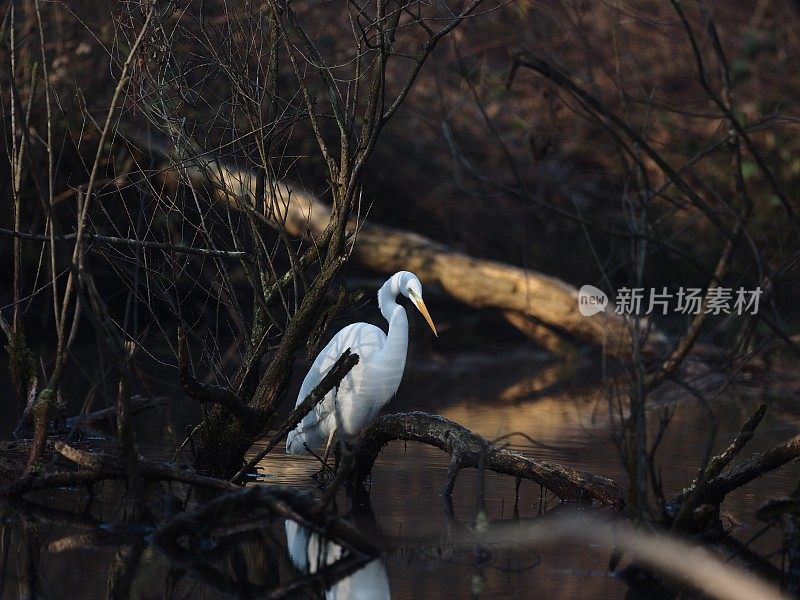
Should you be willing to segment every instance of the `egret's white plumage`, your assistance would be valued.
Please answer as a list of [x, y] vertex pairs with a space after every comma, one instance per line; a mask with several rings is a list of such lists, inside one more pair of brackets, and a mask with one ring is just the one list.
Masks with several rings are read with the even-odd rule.
[[[338, 544], [323, 540], [318, 533], [312, 532], [289, 519], [284, 522], [290, 560], [301, 573], [316, 573], [321, 566], [332, 564], [342, 557], [344, 551]], [[326, 591], [326, 600], [389, 600], [391, 596], [388, 579], [385, 567], [380, 559], [375, 559], [351, 575], [339, 581]]]
[[349, 325], [337, 333], [316, 358], [304, 380], [298, 395], [297, 406], [301, 403], [348, 348], [359, 356], [359, 362], [343, 379], [338, 387], [330, 391], [287, 437], [286, 451], [292, 454], [305, 453], [307, 447], [313, 449], [322, 446], [328, 442], [332, 433], [340, 427], [345, 435], [354, 435], [374, 420], [381, 409], [397, 391], [404, 372], [408, 342], [408, 319], [405, 309], [396, 302], [397, 294], [404, 294], [419, 309], [435, 333], [435, 328], [422, 298], [422, 288], [418, 279], [412, 272], [400, 271], [387, 280], [377, 293], [380, 311], [389, 324], [388, 335], [376, 326], [362, 322]]

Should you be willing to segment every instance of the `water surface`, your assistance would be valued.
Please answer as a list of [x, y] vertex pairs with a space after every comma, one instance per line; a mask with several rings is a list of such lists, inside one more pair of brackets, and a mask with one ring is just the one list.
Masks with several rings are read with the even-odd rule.
[[[437, 449], [413, 443], [394, 442], [383, 451], [372, 474], [369, 503], [353, 506], [342, 492], [337, 507], [384, 550], [381, 560], [336, 589], [341, 597], [383, 598], [387, 589], [392, 598], [622, 598], [627, 590], [623, 582], [608, 573], [609, 551], [576, 543], [542, 546], [530, 541], [477, 548], [457, 543], [460, 532], [474, 524], [478, 511], [479, 474], [473, 469], [460, 472], [450, 508], [441, 497], [449, 457]], [[602, 364], [584, 360], [554, 363], [524, 347], [511, 345], [484, 352], [449, 354], [413, 354], [397, 397], [386, 407], [387, 412], [422, 410], [441, 414], [490, 439], [519, 432], [503, 441], [512, 449], [626, 482], [614, 436], [619, 424], [610, 398], [626, 381], [623, 373], [610, 384]], [[758, 375], [723, 387], [726, 376], [699, 368], [691, 384], [705, 395], [705, 404], [673, 387], [656, 397], [648, 409], [655, 435], [659, 416], [668, 410], [673, 416], [657, 454], [667, 496], [677, 493], [693, 479], [708, 450], [724, 448], [762, 400], [769, 404], [767, 416], [742, 456], [761, 450], [798, 433], [798, 406], [791, 393], [799, 382], [789, 376]], [[108, 573], [118, 558], [120, 538], [96, 535], [67, 523], [38, 525], [30, 515], [5, 540], [4, 598], [26, 595], [26, 559], [34, 552], [38, 557], [37, 584], [42, 596], [55, 598], [106, 597]], [[515, 479], [487, 472], [484, 476], [485, 512], [492, 528], [516, 519], [547, 519], [564, 510], [555, 498], [530, 482], [523, 482], [515, 508]], [[792, 492], [800, 475], [800, 467], [791, 465], [731, 495], [723, 506], [740, 539], [747, 539], [763, 525], [753, 515], [765, 500]], [[164, 557], [146, 545], [131, 588], [133, 598], [187, 597], [215, 598], [221, 595], [186, 577], [177, 578]], [[182, 402], [173, 410], [138, 418], [140, 448], [147, 455], [166, 458], [173, 449], [163, 435], [167, 425], [179, 440], [186, 422], [197, 422], [197, 410]], [[318, 464], [312, 457], [285, 456], [281, 445], [258, 465], [260, 486], [277, 483], [313, 488]], [[283, 581], [297, 575], [296, 565], [285, 552], [271, 563], [254, 544], [243, 548], [249, 564], [266, 580], [277, 575]], [[108, 521], [122, 520], [112, 483], [100, 486], [91, 502], [93, 518]], [[43, 499], [56, 508], [73, 509], [88, 505], [88, 495], [55, 491]], [[773, 532], [759, 539], [753, 547], [766, 554], [776, 551], [780, 537]], [[274, 523], [270, 534], [285, 548], [285, 523]], [[583, 509], [598, 513], [601, 518], [615, 518], [604, 509]], [[7, 513], [6, 525], [15, 520]]]

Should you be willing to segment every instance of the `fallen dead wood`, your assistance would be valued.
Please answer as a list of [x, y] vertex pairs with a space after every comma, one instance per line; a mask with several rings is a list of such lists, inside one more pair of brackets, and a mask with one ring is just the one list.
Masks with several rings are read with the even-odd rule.
[[[88, 413], [72, 416], [65, 419], [62, 432], [66, 430], [91, 428], [91, 429], [114, 430], [116, 426], [118, 406], [111, 406]], [[130, 417], [135, 416], [148, 410], [160, 407], [170, 403], [172, 399], [167, 396], [146, 396], [136, 395], [130, 397]], [[33, 435], [33, 416], [30, 411], [26, 411], [21, 418], [14, 431], [14, 437], [18, 439], [25, 439]], [[32, 391], [37, 391], [33, 386]]]
[[[766, 405], [761, 404], [754, 414], [748, 418], [736, 436], [724, 451], [710, 459], [708, 465], [701, 469], [697, 479], [689, 486], [667, 503], [667, 518], [672, 517], [671, 525], [674, 530], [689, 531], [698, 531], [718, 528], [720, 505], [729, 493], [772, 471], [800, 458], [800, 435], [780, 443], [764, 452], [756, 453], [724, 472], [725, 468], [731, 463], [752, 438], [766, 411]], [[775, 507], [771, 506], [761, 516], [767, 515], [775, 511]]]
[[[66, 419], [66, 425], [67, 429], [76, 428], [90, 427], [94, 428], [106, 426], [112, 429], [116, 429], [116, 422], [117, 406], [112, 406], [89, 413], [77, 415]], [[130, 398], [130, 415], [134, 416], [150, 409], [166, 405], [173, 400], [167, 396], [158, 396], [154, 397], [137, 395]]]
[[[11, 481], [19, 481], [25, 469], [33, 443], [31, 439], [0, 442], [0, 476]], [[42, 458], [44, 463], [61, 466], [72, 461], [63, 461], [55, 447], [57, 443], [62, 443], [64, 438], [54, 435], [47, 438]], [[107, 439], [94, 439], [90, 441], [71, 441], [69, 445], [77, 451], [94, 452], [98, 450], [102, 452], [109, 444]]]
[[[706, 493], [709, 482], [719, 476], [723, 471], [753, 437], [755, 430], [761, 422], [766, 412], [766, 405], [762, 403], [755, 412], [744, 424], [737, 435], [728, 447], [721, 453], [711, 458], [706, 466], [700, 470], [697, 478], [675, 499], [670, 504], [673, 512], [679, 508], [672, 524], [674, 530], [697, 527], [695, 510], [700, 503], [705, 501]], [[712, 504], [720, 504], [722, 497], [717, 500], [712, 500]]]
[[355, 442], [353, 474], [355, 483], [362, 483], [369, 474], [378, 455], [384, 446], [395, 439], [419, 442], [434, 446], [450, 454], [451, 458], [444, 494], [449, 496], [452, 492], [458, 472], [465, 468], [483, 468], [499, 473], [535, 482], [552, 492], [562, 501], [579, 502], [595, 502], [620, 507], [624, 505], [624, 494], [622, 488], [611, 479], [577, 470], [551, 462], [528, 457], [495, 445], [457, 423], [443, 417], [422, 412], [410, 412], [383, 416], [361, 433]]
[[711, 503], [720, 504], [727, 494], [768, 473], [800, 457], [800, 434], [779, 444], [764, 452], [754, 454], [726, 472], [722, 472], [734, 459], [752, 438], [766, 411], [766, 405], [762, 403], [750, 418], [746, 421], [730, 445], [721, 453], [711, 458], [707, 467], [702, 470], [700, 476], [670, 502], [675, 506], [681, 506], [690, 502], [692, 496], [698, 496], [693, 504]]
[[[62, 487], [88, 485], [101, 481], [125, 477], [121, 455], [116, 452], [105, 452], [92, 447], [81, 448], [74, 444], [69, 444], [60, 440], [50, 440], [47, 446], [69, 462], [66, 466], [59, 464], [52, 470], [42, 471], [38, 470], [27, 473], [19, 477], [19, 471], [6, 470], [5, 475], [18, 477], [7, 486], [0, 489], [0, 496], [19, 497], [34, 491]], [[145, 480], [156, 481], [172, 481], [216, 490], [229, 491], [241, 489], [237, 486], [224, 480], [186, 470], [173, 463], [158, 462], [139, 457], [138, 462], [139, 473]], [[17, 444], [23, 448], [30, 444]]]
[[[625, 356], [631, 352], [631, 324], [608, 306], [606, 311], [590, 317], [583, 316], [578, 309], [578, 289], [554, 277], [502, 263], [473, 257], [417, 234], [361, 221], [351, 221], [349, 229], [357, 234], [352, 256], [365, 266], [386, 274], [401, 270], [412, 270], [426, 284], [435, 284], [453, 298], [472, 307], [497, 309], [503, 312], [512, 324], [550, 349], [562, 347], [559, 338], [565, 338], [602, 347], [611, 354]], [[216, 158], [197, 152], [200, 158], [181, 156], [166, 140], [142, 136], [128, 128], [125, 135], [152, 154], [166, 158], [195, 185], [210, 185], [219, 199], [241, 210], [253, 211], [257, 203], [252, 201], [256, 188], [256, 176], [250, 172], [226, 165]], [[282, 181], [270, 185], [273, 197], [267, 200], [263, 218], [282, 225], [292, 234], [312, 240], [321, 236], [331, 217], [330, 208], [294, 184]], [[658, 350], [664, 341], [663, 336], [650, 326], [645, 349]]]
[[721, 502], [727, 494], [760, 477], [800, 457], [800, 434], [761, 453], [756, 453], [729, 471], [710, 480], [706, 487], [704, 498], [706, 502]]

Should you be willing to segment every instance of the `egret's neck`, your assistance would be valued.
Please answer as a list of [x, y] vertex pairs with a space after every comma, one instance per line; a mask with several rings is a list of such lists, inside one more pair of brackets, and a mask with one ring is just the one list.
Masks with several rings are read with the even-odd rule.
[[[387, 342], [384, 350], [391, 354], [397, 353], [402, 355], [402, 360], [404, 364], [408, 341], [408, 319], [405, 309], [396, 302], [397, 286], [394, 282], [394, 278], [390, 278], [380, 289], [378, 295], [378, 302], [381, 313], [390, 325], [387, 336]], [[399, 360], [400, 356], [394, 357]]]
[[378, 304], [381, 313], [387, 321], [391, 324], [394, 309], [399, 306], [396, 301], [398, 290], [393, 277], [392, 277], [383, 284], [378, 293]]

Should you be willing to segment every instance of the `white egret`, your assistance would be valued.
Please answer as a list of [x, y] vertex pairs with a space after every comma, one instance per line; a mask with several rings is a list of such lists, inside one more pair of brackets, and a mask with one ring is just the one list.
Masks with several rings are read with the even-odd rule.
[[419, 280], [412, 272], [400, 271], [387, 280], [378, 292], [379, 309], [389, 324], [388, 335], [375, 325], [362, 322], [349, 325], [337, 333], [316, 358], [302, 384], [297, 401], [298, 406], [321, 380], [348, 347], [359, 356], [359, 362], [343, 379], [287, 436], [286, 451], [291, 454], [305, 453], [326, 444], [325, 460], [338, 426], [343, 435], [353, 436], [373, 421], [381, 409], [397, 391], [404, 372], [408, 345], [408, 319], [405, 309], [396, 302], [397, 294], [404, 294], [421, 313], [435, 334], [436, 329], [422, 297], [422, 288]]

